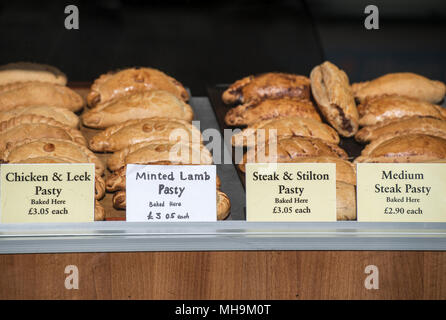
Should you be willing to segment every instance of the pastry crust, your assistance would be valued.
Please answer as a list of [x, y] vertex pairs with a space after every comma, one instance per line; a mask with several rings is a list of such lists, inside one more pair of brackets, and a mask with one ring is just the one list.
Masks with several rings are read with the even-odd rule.
[[300, 136], [314, 138], [318, 138], [329, 143], [338, 144], [340, 140], [338, 135], [333, 128], [316, 120], [303, 118], [295, 116], [290, 117], [276, 118], [256, 122], [240, 132], [233, 135], [232, 140], [232, 144], [235, 146], [245, 146], [252, 147], [256, 145], [266, 143], [270, 137], [285, 138], [296, 136]]
[[90, 149], [94, 151], [103, 152], [112, 152], [120, 150], [130, 145], [144, 142], [148, 142], [156, 140], [162, 140], [174, 142], [181, 141], [191, 142], [201, 144], [202, 138], [200, 131], [188, 121], [165, 118], [147, 118], [139, 120], [130, 120], [123, 123], [112, 126], [92, 137], [89, 142]]
[[362, 126], [367, 126], [374, 125], [382, 121], [393, 119], [399, 119], [405, 117], [422, 116], [427, 117], [431, 117], [439, 119], [446, 120], [446, 110], [440, 106], [419, 100], [395, 95], [385, 95], [368, 99], [358, 106], [358, 111], [360, 116], [359, 123]]
[[[105, 187], [107, 192], [114, 192], [122, 190], [126, 190], [126, 166], [124, 166], [112, 172], [112, 174], [108, 176], [105, 182]], [[150, 163], [150, 165], [173, 165], [175, 164], [168, 161], [159, 161], [161, 162]], [[216, 177], [216, 185], [217, 189], [220, 189], [221, 185], [221, 181], [218, 175]]]
[[58, 107], [46, 106], [19, 106], [12, 109], [0, 112], [0, 122], [7, 121], [12, 118], [27, 115], [33, 115], [42, 116], [46, 117], [51, 118], [63, 124], [72, 128], [79, 128], [79, 120], [78, 116], [71, 111], [67, 109]]
[[46, 82], [65, 86], [67, 83], [67, 79], [66, 75], [57, 68], [53, 66], [42, 64], [27, 62], [17, 62], [0, 66], [0, 85], [3, 85], [16, 82], [26, 82], [31, 81]]
[[354, 138], [359, 142], [366, 143], [379, 139], [381, 142], [399, 135], [414, 134], [423, 134], [440, 137], [441, 138], [446, 139], [446, 121], [437, 119], [436, 118], [415, 116], [416, 117], [408, 117], [397, 120], [390, 120], [384, 121], [372, 126], [365, 127], [358, 131]]
[[250, 125], [259, 121], [282, 117], [296, 116], [297, 117], [313, 119], [318, 121], [322, 121], [316, 109], [311, 101], [284, 97], [285, 98], [271, 99], [267, 99], [263, 100], [257, 99], [236, 107], [229, 110], [225, 116], [225, 123], [230, 126]]
[[219, 190], [217, 190], [217, 220], [224, 220], [228, 217], [230, 212], [231, 206], [230, 200], [226, 194]]
[[336, 163], [336, 182], [342, 182], [353, 185], [356, 185], [356, 170], [355, 165], [349, 161], [340, 158], [328, 156], [319, 156], [315, 157], [305, 157], [295, 158], [288, 161], [283, 161], [286, 163]]
[[41, 82], [25, 82], [21, 83], [16, 83], [0, 86], [0, 111], [4, 111], [12, 109], [19, 106], [44, 106], [42, 105], [64, 108], [74, 112], [81, 110], [83, 108], [84, 102], [81, 96], [69, 88], [64, 86]]
[[[242, 161], [239, 165], [240, 171], [245, 172], [245, 163], [249, 162], [268, 163], [273, 163], [292, 162], [294, 158], [307, 157], [326, 156], [335, 157], [339, 157], [343, 159], [347, 159], [347, 153], [342, 149], [336, 145], [327, 143], [319, 139], [308, 138], [304, 137], [293, 137], [289, 138], [278, 139], [276, 144], [271, 143], [264, 145], [260, 145], [255, 148], [249, 149], [245, 154]], [[276, 157], [270, 150], [277, 150]]]
[[326, 119], [343, 137], [352, 137], [358, 130], [358, 113], [352, 91], [350, 87], [349, 80], [345, 72], [341, 70], [331, 63], [327, 61], [313, 69], [310, 75], [312, 92], [319, 108]]
[[356, 220], [356, 191], [355, 186], [350, 184], [338, 181], [336, 184], [336, 213], [338, 221], [343, 220]]
[[101, 221], [105, 220], [105, 210], [100, 203], [96, 200], [95, 203], [94, 216], [94, 220], [97, 221]]
[[363, 149], [360, 157], [356, 158], [354, 162], [388, 162], [390, 163], [395, 162], [404, 163], [429, 161], [442, 159], [446, 159], [446, 140], [441, 138], [422, 134], [410, 134], [393, 137], [389, 139], [377, 139], [373, 141]]
[[303, 99], [310, 99], [310, 81], [307, 77], [299, 75], [285, 73], [271, 72], [253, 76], [249, 76], [235, 82], [223, 93], [222, 98], [223, 102], [227, 104], [232, 104], [238, 102], [244, 103], [256, 99], [288, 97]]
[[103, 103], [133, 91], [140, 91], [157, 89], [167, 91], [173, 94], [178, 98], [186, 102], [189, 98], [189, 95], [180, 82], [160, 71], [152, 68], [129, 68], [117, 72], [104, 74], [95, 80], [87, 97], [87, 102], [90, 107], [94, 107], [99, 103]]
[[0, 152], [4, 151], [8, 144], [14, 144], [30, 137], [34, 139], [52, 138], [71, 141], [85, 146], [87, 145], [86, 141], [82, 133], [78, 130], [64, 125], [54, 119], [36, 115], [23, 115], [0, 123]]
[[20, 161], [27, 162], [32, 161], [33, 158], [49, 157], [53, 157], [72, 160], [73, 162], [86, 163], [95, 163], [95, 174], [102, 176], [105, 168], [101, 161], [86, 147], [71, 141], [51, 138], [47, 138], [45, 139], [27, 139], [8, 146], [2, 154], [2, 161], [5, 163], [11, 162], [12, 163]]
[[[222, 220], [226, 219], [229, 215], [231, 206], [230, 201], [226, 194], [217, 189], [217, 197], [216, 195], [217, 201], [217, 220]], [[115, 193], [112, 199], [113, 207], [117, 209], [126, 209], [126, 191], [122, 190]]]
[[212, 155], [207, 148], [200, 144], [178, 143], [172, 143], [164, 140], [160, 141], [156, 141], [144, 142], [132, 145], [114, 153], [108, 158], [107, 165], [110, 170], [116, 170], [128, 164], [149, 164], [163, 162], [170, 162], [173, 164], [197, 164], [208, 165], [213, 163]]
[[355, 96], [359, 101], [363, 101], [367, 98], [387, 94], [393, 94], [413, 98], [432, 103], [437, 103], [444, 99], [446, 91], [446, 87], [444, 83], [440, 81], [431, 80], [418, 74], [408, 73], [392, 73], [384, 75], [373, 80], [359, 83], [353, 83], [352, 88]]
[[192, 121], [194, 115], [191, 106], [179, 99], [174, 95], [166, 91], [160, 90], [152, 90], [148, 91], [141, 91], [122, 96], [104, 103], [100, 103], [96, 107], [85, 112], [82, 116], [83, 125], [94, 128], [104, 128], [130, 120], [141, 119], [155, 117], [161, 117], [174, 119], [178, 119], [186, 121]]

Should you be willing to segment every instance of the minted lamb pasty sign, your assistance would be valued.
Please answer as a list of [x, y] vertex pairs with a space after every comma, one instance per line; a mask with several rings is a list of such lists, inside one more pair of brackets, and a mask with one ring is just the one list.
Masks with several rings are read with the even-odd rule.
[[142, 165], [128, 164], [126, 175], [127, 190], [126, 194], [127, 212], [127, 221], [167, 222], [207, 221], [216, 221], [216, 165]]

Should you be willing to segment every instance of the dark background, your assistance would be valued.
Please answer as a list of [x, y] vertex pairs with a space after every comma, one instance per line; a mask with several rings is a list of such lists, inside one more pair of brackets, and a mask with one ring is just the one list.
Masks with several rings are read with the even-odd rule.
[[[352, 82], [369, 79], [388, 72], [409, 71], [416, 72], [435, 79], [446, 81], [446, 1], [425, 0], [421, 1], [372, 1], [352, 0], [333, 1], [327, 0], [289, 1], [127, 1], [26, 1], [17, 0], [0, 2], [0, 64], [16, 61], [32, 61], [55, 65], [67, 74], [70, 81], [92, 81], [102, 73], [119, 68], [134, 66], [148, 66], [159, 68], [191, 88], [193, 95], [205, 95], [206, 85], [231, 82], [249, 74], [271, 71], [281, 71], [308, 75], [314, 65], [328, 59], [347, 71]], [[380, 11], [380, 30], [366, 30], [364, 26], [364, 8], [369, 4], [377, 5]], [[80, 30], [68, 30], [64, 29], [65, 5], [76, 4], [80, 12]]]

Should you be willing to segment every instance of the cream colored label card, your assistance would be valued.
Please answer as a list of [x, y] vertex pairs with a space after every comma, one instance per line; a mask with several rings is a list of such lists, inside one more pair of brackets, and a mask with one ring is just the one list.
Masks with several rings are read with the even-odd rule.
[[128, 164], [126, 170], [126, 220], [134, 222], [181, 222], [204, 221], [217, 221], [216, 202], [216, 165], [144, 165]]
[[393, 222], [446, 222], [446, 164], [400, 163], [385, 164], [357, 163], [357, 193], [358, 221]]
[[332, 163], [278, 163], [270, 164], [248, 163], [246, 167], [246, 191], [247, 221], [336, 221], [336, 165]]
[[95, 170], [93, 164], [1, 164], [0, 169], [1, 180], [0, 189], [0, 223], [36, 223], [59, 222], [89, 222], [94, 221]]

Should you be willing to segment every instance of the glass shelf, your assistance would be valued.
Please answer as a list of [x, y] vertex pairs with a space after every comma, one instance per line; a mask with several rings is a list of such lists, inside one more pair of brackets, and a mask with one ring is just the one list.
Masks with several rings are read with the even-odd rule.
[[238, 221], [225, 221], [209, 223], [140, 223], [116, 221], [117, 222], [104, 222], [69, 224], [13, 224], [0, 226], [0, 253], [38, 253], [61, 252], [168, 251], [272, 250], [446, 250], [446, 223], [399, 223], [349, 222], [309, 223], [304, 222], [286, 223], [265, 223]]

